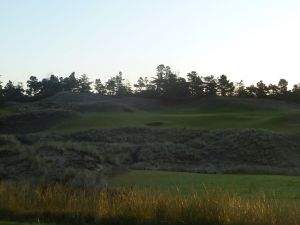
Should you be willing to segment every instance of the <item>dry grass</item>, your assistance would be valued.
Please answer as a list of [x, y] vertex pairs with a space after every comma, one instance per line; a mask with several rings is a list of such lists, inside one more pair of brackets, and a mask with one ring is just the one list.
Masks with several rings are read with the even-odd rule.
[[0, 216], [4, 219], [36, 220], [66, 224], [115, 224], [146, 225], [161, 224], [216, 225], [296, 225], [300, 224], [300, 209], [289, 207], [291, 208], [282, 207], [274, 202], [267, 201], [262, 197], [255, 200], [246, 200], [234, 195], [217, 191], [208, 191], [203, 194], [194, 193], [188, 196], [178, 193], [174, 195], [170, 195], [152, 191], [116, 190], [76, 189], [59, 185], [55, 185], [44, 187], [33, 187], [25, 185], [4, 184], [0, 184]]

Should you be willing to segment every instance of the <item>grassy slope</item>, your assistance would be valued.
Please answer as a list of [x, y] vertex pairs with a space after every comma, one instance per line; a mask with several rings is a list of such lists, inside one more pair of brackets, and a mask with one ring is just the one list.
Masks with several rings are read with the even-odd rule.
[[[140, 126], [144, 126], [150, 123], [159, 122], [161, 127], [185, 127], [215, 129], [218, 128], [262, 128], [284, 132], [300, 132], [300, 105], [298, 104], [268, 99], [253, 99], [222, 97], [202, 98], [195, 101], [185, 101], [180, 103], [172, 104], [163, 103], [157, 100], [152, 99], [134, 98], [118, 98], [104, 97], [92, 95], [73, 95], [67, 93], [55, 96], [52, 101], [58, 104], [66, 104], [72, 102], [73, 108], [80, 105], [81, 110], [85, 112], [80, 115], [76, 120], [72, 119], [67, 119], [64, 123], [60, 124], [53, 129], [55, 131], [70, 131], [83, 129], [109, 127]], [[116, 109], [115, 105], [122, 105], [133, 110], [129, 112], [123, 112]], [[83, 98], [81, 102], [76, 102], [79, 98]]]
[[[44, 110], [49, 106], [55, 106], [55, 109], [61, 108], [63, 109], [80, 110], [74, 117], [66, 116], [63, 122], [50, 120], [53, 125], [50, 131], [75, 131], [83, 129], [114, 127], [137, 126], [144, 126], [150, 123], [159, 122], [161, 127], [185, 127], [215, 129], [218, 128], [263, 128], [283, 132], [295, 132], [300, 133], [300, 105], [298, 104], [266, 99], [216, 98], [205, 98], [195, 101], [173, 104], [166, 104], [153, 99], [133, 98], [121, 98], [103, 97], [90, 94], [86, 95], [82, 94], [76, 94], [64, 93], [50, 98], [47, 102], [19, 104], [13, 104], [0, 108], [0, 117], [6, 115], [12, 115], [16, 113], [24, 113], [33, 111]], [[123, 110], [123, 108], [130, 109], [130, 111]], [[24, 114], [24, 120], [28, 120]], [[35, 125], [38, 122], [34, 121]]]
[[206, 189], [208, 190], [218, 188], [240, 194], [241, 196], [248, 197], [254, 197], [255, 195], [264, 194], [269, 198], [287, 201], [295, 201], [300, 203], [300, 177], [277, 176], [255, 175], [207, 175], [192, 173], [174, 172], [152, 171], [131, 171], [112, 178], [111, 183], [117, 187], [128, 187], [135, 186], [133, 187], [156, 189], [166, 191], [175, 191], [178, 187], [181, 192], [187, 193], [191, 191], [200, 191]]

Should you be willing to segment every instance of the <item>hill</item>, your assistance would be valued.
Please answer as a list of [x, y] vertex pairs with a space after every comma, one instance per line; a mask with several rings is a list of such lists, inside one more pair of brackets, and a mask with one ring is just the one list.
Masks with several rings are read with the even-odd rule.
[[132, 169], [170, 170], [209, 173], [227, 173], [300, 174], [300, 145], [299, 141], [300, 125], [300, 106], [297, 104], [265, 99], [219, 98], [205, 98], [193, 101], [165, 102], [153, 99], [130, 97], [111, 97], [92, 94], [60, 93], [50, 98], [37, 102], [5, 105], [0, 111], [0, 179], [16, 180], [23, 179], [39, 182], [57, 181], [62, 182], [70, 182], [76, 185], [83, 184], [98, 184], [105, 183], [105, 177], [117, 172]]
[[3, 108], [0, 112], [0, 133], [28, 133], [44, 131], [67, 132], [78, 131], [84, 129], [136, 126], [141, 127], [149, 126], [164, 127], [186, 127], [212, 129], [225, 128], [250, 128], [267, 129], [275, 131], [296, 133], [300, 132], [300, 105], [298, 104], [266, 99], [249, 99], [245, 98], [221, 97], [204, 98], [199, 100], [183, 100], [176, 102], [166, 102], [154, 99], [131, 97], [116, 97], [102, 96], [90, 93], [59, 93], [59, 94], [39, 102], [9, 105]]
[[[89, 112], [101, 112], [105, 111], [116, 112], [121, 112], [120, 108], [125, 107], [123, 111], [127, 112], [128, 111], [140, 110], [145, 111], [166, 111], [170, 110], [172, 112], [182, 111], [193, 112], [191, 111], [200, 112], [228, 112], [245, 111], [292, 110], [300, 110], [300, 104], [271, 99], [237, 98], [239, 97], [204, 97], [200, 99], [182, 99], [175, 102], [174, 101], [168, 102], [157, 99], [133, 97], [102, 96], [94, 93], [78, 93], [62, 92], [42, 101], [51, 104], [55, 104], [64, 107], [70, 107], [80, 111]], [[121, 106], [119, 108], [115, 106]], [[127, 108], [131, 110], [126, 110]]]

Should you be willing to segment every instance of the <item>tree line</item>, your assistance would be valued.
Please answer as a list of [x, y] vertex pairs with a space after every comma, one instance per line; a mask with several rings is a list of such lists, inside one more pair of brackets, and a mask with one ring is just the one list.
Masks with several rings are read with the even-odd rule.
[[100, 95], [115, 96], [136, 96], [156, 98], [161, 98], [167, 100], [174, 100], [190, 98], [200, 98], [206, 96], [229, 96], [259, 98], [274, 98], [278, 99], [296, 101], [300, 102], [300, 84], [295, 84], [292, 89], [288, 89], [288, 81], [284, 79], [280, 79], [278, 84], [265, 84], [262, 80], [249, 86], [245, 86], [243, 81], [235, 83], [229, 80], [227, 76], [223, 75], [216, 77], [212, 75], [208, 76], [201, 76], [195, 71], [189, 72], [185, 78], [181, 77], [172, 71], [170, 67], [162, 64], [156, 68], [156, 75], [150, 78], [141, 76], [133, 86], [123, 78], [122, 71], [117, 75], [112, 77], [103, 83], [100, 78], [91, 83], [86, 73], [77, 78], [74, 72], [66, 77], [60, 77], [52, 75], [48, 78], [40, 80], [35, 76], [30, 76], [26, 83], [26, 89], [22, 83], [15, 84], [10, 80], [4, 85], [0, 80], [0, 97], [1, 101], [29, 101], [36, 100], [52, 96], [60, 92], [72, 92], [85, 93], [94, 92]]

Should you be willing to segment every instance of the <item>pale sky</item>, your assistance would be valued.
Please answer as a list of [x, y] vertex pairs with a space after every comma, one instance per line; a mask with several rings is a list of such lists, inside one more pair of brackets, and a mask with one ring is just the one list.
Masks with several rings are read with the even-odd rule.
[[262, 79], [267, 83], [277, 83], [280, 78], [285, 78], [292, 84], [300, 82], [300, 0], [104, 0], [0, 0], [0, 74], [3, 75], [2, 80], [25, 81], [32, 75], [43, 78], [52, 73], [59, 76], [67, 76], [74, 70], [78, 76], [85, 73], [92, 79], [100, 78], [104, 81], [120, 71], [133, 83], [140, 76], [155, 76], [156, 65], [163, 64], [168, 65], [182, 76], [195, 69], [200, 75], [217, 75], [226, 74], [234, 81], [244, 80], [247, 84], [254, 83]]

